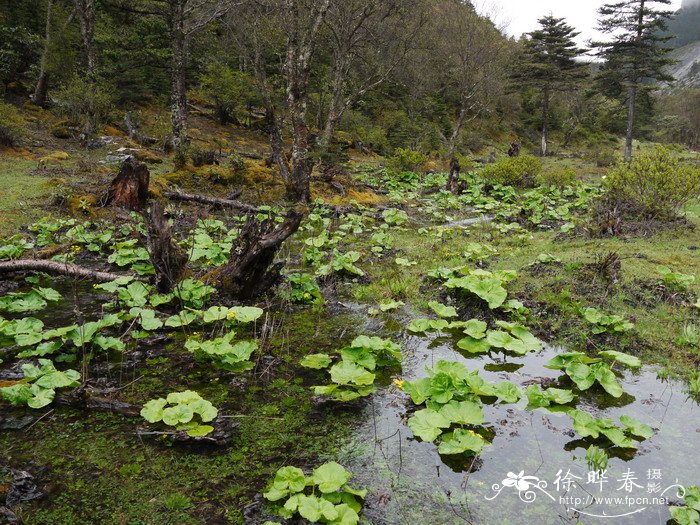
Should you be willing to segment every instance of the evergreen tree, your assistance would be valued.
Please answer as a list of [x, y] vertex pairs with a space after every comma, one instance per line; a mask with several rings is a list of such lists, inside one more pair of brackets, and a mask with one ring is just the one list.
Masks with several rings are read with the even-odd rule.
[[599, 30], [612, 36], [611, 41], [594, 43], [598, 50], [598, 54], [605, 62], [598, 76], [598, 80], [605, 93], [618, 93], [626, 96], [627, 110], [627, 126], [624, 158], [627, 162], [631, 159], [638, 97], [640, 91], [653, 89], [652, 81], [673, 81], [672, 77], [665, 72], [665, 67], [674, 62], [667, 55], [671, 48], [661, 45], [673, 37], [662, 34], [666, 29], [666, 21], [674, 12], [655, 9], [652, 4], [670, 5], [672, 0], [626, 0], [614, 3], [606, 4], [598, 10], [600, 15]]
[[580, 34], [572, 27], [566, 24], [564, 19], [549, 15], [539, 20], [541, 28], [528, 34], [529, 38], [524, 40], [524, 51], [520, 67], [511, 78], [520, 86], [532, 87], [540, 91], [542, 98], [542, 132], [541, 153], [544, 157], [547, 153], [551, 96], [557, 92], [575, 87], [576, 83], [587, 76], [588, 68], [587, 64], [575, 60], [586, 51], [577, 47], [574, 38]]

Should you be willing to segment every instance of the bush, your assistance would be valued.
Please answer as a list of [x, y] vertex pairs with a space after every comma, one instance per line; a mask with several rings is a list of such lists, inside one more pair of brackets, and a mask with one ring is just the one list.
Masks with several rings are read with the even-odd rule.
[[537, 176], [537, 184], [541, 186], [553, 186], [561, 188], [574, 185], [576, 180], [576, 171], [572, 168], [565, 168], [558, 170], [551, 170], [545, 171]]
[[481, 173], [482, 177], [489, 182], [498, 184], [522, 187], [532, 187], [542, 171], [542, 162], [539, 158], [528, 155], [522, 155], [517, 157], [510, 157], [499, 160], [495, 164], [485, 167]]
[[213, 100], [216, 110], [217, 117], [221, 124], [234, 123], [239, 123], [239, 114], [249, 105], [254, 105], [259, 101], [253, 77], [249, 74], [221, 64], [210, 64], [201, 78], [201, 87], [204, 94]]
[[700, 196], [700, 167], [682, 164], [667, 147], [659, 147], [641, 154], [628, 163], [620, 163], [608, 174], [604, 185], [608, 193], [608, 198], [627, 214], [646, 219], [674, 219], [683, 206], [692, 199]]
[[0, 101], [0, 144], [8, 146], [16, 146], [23, 136], [23, 121], [17, 109], [13, 106]]
[[98, 125], [107, 119], [112, 107], [113, 97], [111, 89], [98, 83], [93, 84], [85, 79], [75, 76], [68, 83], [55, 93], [55, 98], [59, 101], [64, 112], [72, 119], [84, 125], [87, 132], [91, 133], [95, 131]]
[[387, 161], [387, 167], [393, 170], [400, 172], [411, 171], [415, 172], [427, 161], [427, 157], [422, 153], [412, 150], [409, 148], [397, 148], [392, 156]]

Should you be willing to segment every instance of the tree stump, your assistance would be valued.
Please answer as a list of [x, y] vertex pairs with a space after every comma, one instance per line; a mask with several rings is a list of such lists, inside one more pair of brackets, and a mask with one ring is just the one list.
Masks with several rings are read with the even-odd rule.
[[204, 281], [213, 284], [221, 293], [241, 299], [249, 299], [260, 295], [279, 282], [282, 264], [274, 264], [275, 256], [284, 241], [298, 229], [304, 215], [296, 210], [292, 210], [287, 213], [284, 222], [277, 226], [271, 218], [260, 222], [251, 213], [241, 231], [228, 263], [221, 267], [213, 270], [204, 276]]
[[133, 157], [129, 157], [122, 165], [118, 174], [113, 180], [108, 191], [103, 203], [106, 206], [111, 205], [133, 210], [139, 211], [145, 208], [148, 200], [148, 192], [150, 176], [149, 171], [146, 165], [137, 161]]
[[461, 170], [461, 166], [457, 158], [453, 157], [450, 163], [450, 170], [447, 183], [447, 191], [457, 194], [459, 190], [458, 185], [459, 178]]
[[169, 293], [177, 282], [184, 278], [188, 270], [188, 255], [172, 238], [171, 228], [165, 216], [162, 203], [154, 200], [146, 217], [148, 232], [147, 244], [150, 257], [156, 273], [155, 282], [157, 289], [160, 293]]
[[512, 142], [507, 153], [509, 157], [515, 157], [519, 156], [520, 152], [520, 145], [517, 141], [513, 141], [515, 142]]

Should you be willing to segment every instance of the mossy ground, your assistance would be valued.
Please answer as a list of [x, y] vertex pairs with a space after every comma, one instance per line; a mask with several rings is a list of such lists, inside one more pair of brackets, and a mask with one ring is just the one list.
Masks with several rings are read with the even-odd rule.
[[234, 374], [212, 374], [209, 368], [194, 367], [189, 354], [180, 359], [155, 358], [148, 360], [134, 373], [136, 377], [123, 379], [122, 400], [138, 403], [181, 389], [194, 388], [239, 423], [231, 444], [221, 449], [173, 445], [159, 438], [138, 437], [133, 434], [142, 422], [137, 418], [57, 407], [38, 423], [21, 431], [22, 440], [17, 432], [0, 432], [0, 448], [3, 452], [3, 461], [39, 473], [42, 487], [49, 491], [48, 498], [24, 504], [16, 509], [26, 524], [71, 525], [101, 523], [134, 524], [244, 523], [243, 510], [280, 467], [291, 462], [298, 466], [315, 465], [319, 458], [330, 456], [347, 433], [353, 420], [352, 410], [339, 410], [329, 405], [313, 405], [309, 388], [316, 380], [297, 366], [298, 360], [307, 353], [331, 350], [354, 335], [353, 328], [356, 324], [350, 315], [330, 316], [308, 310], [281, 316], [273, 321], [278, 327], [269, 342], [273, 363], [260, 363], [244, 385], [232, 388], [229, 383], [237, 378]]

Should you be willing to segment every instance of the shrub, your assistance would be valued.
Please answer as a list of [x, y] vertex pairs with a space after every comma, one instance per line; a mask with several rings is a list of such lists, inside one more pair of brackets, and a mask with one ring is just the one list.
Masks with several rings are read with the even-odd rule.
[[387, 161], [387, 167], [398, 172], [411, 171], [417, 171], [427, 160], [426, 155], [408, 148], [397, 148], [392, 156]]
[[700, 167], [682, 164], [667, 147], [658, 147], [641, 154], [628, 163], [620, 163], [610, 172], [605, 181], [605, 187], [608, 191], [608, 199], [616, 204], [619, 209], [624, 210], [625, 214], [647, 219], [674, 219], [682, 207], [690, 200], [700, 195]]
[[517, 157], [510, 157], [499, 160], [495, 164], [485, 167], [481, 173], [482, 177], [489, 182], [498, 184], [522, 187], [532, 187], [542, 171], [542, 162], [539, 158], [528, 155], [522, 155]]
[[574, 185], [576, 178], [576, 171], [572, 168], [565, 168], [558, 170], [551, 170], [545, 171], [537, 176], [537, 184], [541, 186], [555, 186], [560, 188]]
[[208, 165], [219, 164], [217, 153], [213, 150], [209, 150], [192, 147], [190, 153], [190, 157], [194, 166], [197, 167]]
[[221, 64], [210, 64], [201, 78], [201, 86], [203, 93], [213, 100], [216, 110], [217, 117], [222, 125], [232, 122], [239, 122], [239, 115], [247, 105], [257, 103], [258, 98], [253, 77], [249, 74]]
[[55, 97], [59, 100], [63, 110], [70, 118], [83, 124], [88, 132], [94, 132], [98, 125], [106, 120], [111, 110], [113, 97], [111, 89], [105, 85], [97, 83], [91, 83], [86, 79], [76, 76], [71, 79], [68, 83], [55, 93]]
[[22, 127], [23, 121], [17, 109], [13, 106], [0, 101], [0, 144], [8, 146], [15, 146], [23, 138], [23, 129]]

